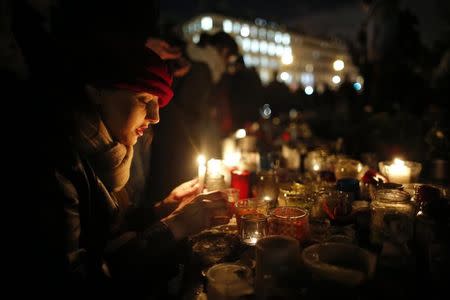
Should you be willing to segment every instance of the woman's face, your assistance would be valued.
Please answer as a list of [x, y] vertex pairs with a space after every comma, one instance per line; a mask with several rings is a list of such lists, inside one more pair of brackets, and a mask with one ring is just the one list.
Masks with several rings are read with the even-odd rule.
[[113, 90], [100, 90], [99, 101], [95, 101], [100, 105], [100, 113], [103, 121], [114, 139], [119, 142], [125, 145], [130, 146], [134, 145], [137, 141], [138, 137], [142, 136], [144, 132], [151, 124], [155, 124], [159, 122], [159, 111], [158, 98], [151, 94], [144, 92], [139, 93], [123, 89], [117, 89]]

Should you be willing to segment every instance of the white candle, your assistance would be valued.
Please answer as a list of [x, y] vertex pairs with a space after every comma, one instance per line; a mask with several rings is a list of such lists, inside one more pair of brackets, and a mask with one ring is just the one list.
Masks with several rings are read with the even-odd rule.
[[397, 158], [394, 158], [394, 163], [389, 166], [386, 166], [387, 170], [387, 174], [389, 179], [389, 181], [396, 183], [402, 184], [411, 182], [410, 181], [411, 173], [411, 169], [407, 166], [406, 166], [404, 161]]
[[198, 165], [198, 176], [200, 185], [203, 187], [205, 179], [206, 171], [206, 159], [204, 155], [199, 155], [197, 159]]

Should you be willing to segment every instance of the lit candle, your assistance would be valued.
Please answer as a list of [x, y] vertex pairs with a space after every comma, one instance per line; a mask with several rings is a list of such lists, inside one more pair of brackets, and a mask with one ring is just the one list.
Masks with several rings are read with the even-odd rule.
[[313, 168], [314, 171], [319, 171], [320, 169], [320, 165], [316, 163], [314, 163]]
[[[244, 240], [244, 243], [251, 245], [255, 245], [257, 243], [258, 239], [258, 237], [254, 236], [255, 237], [251, 237], [248, 239]], [[257, 233], [258, 232], [254, 233], [257, 234]]]
[[386, 166], [387, 170], [389, 181], [396, 183], [402, 184], [411, 182], [410, 181], [411, 173], [411, 169], [407, 166], [406, 166], [404, 161], [397, 158], [394, 158], [394, 163], [389, 166]]
[[204, 183], [205, 181], [206, 169], [206, 159], [204, 155], [199, 155], [197, 159], [198, 165], [198, 173], [199, 183], [203, 190]]

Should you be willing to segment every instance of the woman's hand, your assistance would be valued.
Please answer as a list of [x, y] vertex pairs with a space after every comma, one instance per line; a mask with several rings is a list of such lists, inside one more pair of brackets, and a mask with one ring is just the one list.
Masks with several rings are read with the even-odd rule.
[[206, 194], [200, 194], [191, 200], [182, 202], [170, 215], [162, 220], [172, 231], [176, 239], [178, 240], [197, 233], [212, 226], [227, 224], [231, 216], [228, 206], [227, 194], [218, 191]]
[[180, 185], [173, 190], [164, 200], [160, 202], [155, 205], [155, 209], [158, 214], [161, 218], [166, 216], [178, 207], [181, 203], [190, 201], [201, 192], [201, 187], [198, 178], [195, 178]]

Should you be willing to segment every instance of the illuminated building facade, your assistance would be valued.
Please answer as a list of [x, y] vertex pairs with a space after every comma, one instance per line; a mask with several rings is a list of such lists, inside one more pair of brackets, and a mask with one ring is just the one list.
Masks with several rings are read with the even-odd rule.
[[195, 17], [183, 25], [183, 32], [185, 39], [197, 43], [202, 31], [213, 33], [222, 30], [234, 37], [239, 46], [247, 67], [255, 67], [258, 72], [263, 83], [267, 83], [271, 81], [275, 72], [278, 74], [278, 80], [282, 80], [293, 88], [300, 87], [304, 89], [306, 94], [312, 94], [316, 88], [321, 92], [326, 85], [336, 89], [343, 80], [346, 74], [354, 84], [356, 90], [362, 89], [363, 78], [359, 76], [358, 71], [352, 63], [345, 44], [335, 41], [329, 41], [290, 32], [277, 25], [258, 18], [253, 22], [238, 19], [215, 14], [203, 14]]

